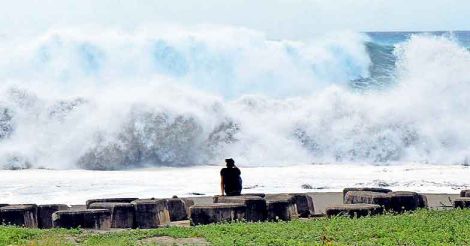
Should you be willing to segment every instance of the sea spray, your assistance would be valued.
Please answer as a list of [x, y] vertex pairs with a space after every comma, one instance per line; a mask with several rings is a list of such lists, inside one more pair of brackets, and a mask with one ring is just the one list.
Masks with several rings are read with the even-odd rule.
[[105, 32], [94, 34], [54, 31], [37, 38], [14, 44], [4, 41], [0, 44], [0, 78], [2, 82], [0, 93], [0, 165], [9, 169], [34, 167], [53, 168], [120, 169], [147, 166], [183, 166], [216, 163], [228, 155], [244, 165], [289, 165], [299, 163], [325, 162], [338, 163], [345, 162], [390, 163], [411, 161], [429, 163], [460, 163], [469, 158], [470, 148], [469, 103], [470, 99], [470, 53], [452, 38], [427, 34], [412, 35], [398, 44], [384, 46], [363, 34], [348, 33], [334, 34], [308, 41], [270, 40], [260, 33], [244, 29], [223, 28], [197, 31], [175, 30], [170, 33], [137, 33]]

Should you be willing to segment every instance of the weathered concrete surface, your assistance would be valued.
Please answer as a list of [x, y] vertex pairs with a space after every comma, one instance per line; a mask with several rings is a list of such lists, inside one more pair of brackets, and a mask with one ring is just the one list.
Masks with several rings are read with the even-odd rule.
[[134, 221], [135, 214], [135, 210], [134, 206], [130, 203], [115, 203], [107, 202], [101, 203], [98, 202], [90, 204], [90, 209], [108, 209], [111, 213], [111, 228], [134, 228], [135, 219]]
[[246, 206], [244, 204], [230, 203], [216, 203], [218, 204], [202, 205], [195, 205], [190, 208], [191, 225], [201, 225], [222, 222], [230, 222], [239, 220], [243, 220], [245, 217]]
[[389, 210], [391, 207], [391, 196], [387, 193], [383, 193], [367, 191], [348, 191], [345, 196], [344, 199], [344, 203], [347, 204], [374, 204], [382, 206], [385, 210]]
[[135, 208], [135, 223], [137, 228], [155, 228], [164, 226], [168, 226], [170, 222], [170, 215], [168, 210], [167, 199], [139, 199], [132, 202]]
[[245, 217], [244, 219], [251, 222], [262, 221], [266, 220], [267, 214], [267, 209], [266, 200], [261, 197], [257, 196], [249, 196], [243, 195], [245, 196], [218, 196], [214, 197], [214, 203], [233, 203], [244, 204], [246, 207]]
[[64, 204], [45, 204], [43, 205], [38, 205], [37, 209], [37, 213], [38, 227], [42, 229], [46, 229], [51, 228], [53, 227], [52, 218], [52, 214], [60, 210], [69, 210], [68, 206]]
[[[267, 216], [269, 220], [274, 220], [273, 215], [276, 217], [277, 215], [280, 219], [281, 220], [288, 220], [299, 217], [297, 209], [296, 201], [292, 195], [286, 194], [267, 194], [265, 198], [267, 202], [268, 210], [268, 214]], [[288, 208], [289, 214], [289, 216], [285, 216], [285, 215], [281, 213], [281, 206], [282, 207], [281, 203], [277, 204], [275, 203], [277, 202], [281, 202], [284, 201], [288, 203], [289, 204]], [[273, 214], [274, 210], [280, 212], [280, 214], [276, 215], [275, 213]]]
[[290, 220], [298, 217], [296, 210], [296, 209], [291, 208], [296, 206], [288, 200], [268, 200], [267, 203], [267, 220], [272, 221], [290, 221]]
[[455, 199], [453, 202], [453, 207], [456, 208], [470, 208], [470, 197], [462, 197]]
[[70, 228], [83, 228], [101, 230], [106, 230], [110, 229], [111, 225], [111, 212], [106, 209], [87, 209], [85, 210], [72, 210], [58, 211], [52, 214], [53, 227]]
[[240, 195], [243, 196], [257, 196], [263, 198], [265, 198], [266, 195], [263, 193], [244, 193]]
[[421, 198], [420, 197], [417, 192], [401, 191], [396, 191], [388, 194], [391, 198], [391, 209], [395, 212], [399, 213], [407, 211], [411, 211], [415, 210], [419, 207]]
[[288, 195], [292, 196], [296, 205], [298, 214], [299, 214], [299, 217], [306, 218], [307, 218], [315, 214], [314, 203], [312, 197], [305, 193], [292, 193]]
[[343, 205], [338, 205], [330, 206], [326, 208], [326, 214], [328, 217], [339, 216], [348, 216], [354, 218], [356, 218], [366, 216], [370, 216], [380, 214], [382, 214], [384, 210], [383, 209], [380, 205], [372, 204], [341, 204]]
[[195, 203], [193, 199], [187, 198], [181, 198], [185, 203], [186, 212], [189, 220], [190, 212], [190, 207], [194, 205], [195, 205]]
[[91, 199], [86, 201], [86, 208], [90, 208], [88, 207], [93, 203], [98, 203], [96, 202], [102, 203], [106, 202], [117, 203], [130, 203], [133, 201], [139, 199], [137, 198], [105, 198], [101, 199]]
[[0, 208], [0, 219], [2, 224], [11, 225], [22, 226], [30, 228], [38, 228], [37, 215], [37, 205], [33, 204], [23, 204], [21, 205], [10, 205], [4, 206]]
[[423, 194], [418, 194], [418, 207], [421, 208], [428, 208], [429, 206], [427, 196]]
[[460, 193], [460, 197], [470, 197], [470, 190], [461, 190]]
[[381, 193], [387, 193], [392, 192], [392, 190], [383, 188], [375, 187], [349, 187], [351, 188], [347, 188], [343, 189], [343, 201], [345, 201], [345, 197], [347, 192], [350, 191], [365, 191]]
[[167, 199], [167, 203], [170, 216], [170, 221], [176, 221], [187, 220], [188, 218], [188, 211], [186, 207], [186, 204], [184, 200], [179, 198], [170, 198], [172, 199]]

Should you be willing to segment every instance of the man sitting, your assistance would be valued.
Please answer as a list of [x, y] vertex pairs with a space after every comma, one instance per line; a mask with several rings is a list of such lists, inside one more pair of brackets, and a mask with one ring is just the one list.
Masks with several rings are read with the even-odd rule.
[[221, 178], [221, 192], [223, 196], [224, 195], [224, 191], [227, 196], [236, 196], [241, 194], [242, 186], [241, 172], [240, 171], [235, 165], [235, 163], [233, 159], [227, 159], [225, 160], [226, 164], [226, 168], [222, 168], [220, 172]]

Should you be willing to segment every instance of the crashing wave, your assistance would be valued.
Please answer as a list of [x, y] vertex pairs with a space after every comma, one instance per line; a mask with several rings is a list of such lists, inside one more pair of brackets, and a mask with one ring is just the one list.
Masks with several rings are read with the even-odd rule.
[[252, 30], [226, 28], [207, 31], [176, 31], [171, 34], [129, 34], [103, 33], [96, 35], [78, 35], [67, 32], [54, 32], [20, 45], [9, 46], [7, 42], [0, 43], [0, 80], [5, 82], [0, 88], [0, 166], [9, 169], [37, 167], [54, 168], [77, 168], [108, 170], [150, 166], [181, 166], [216, 163], [230, 155], [244, 165], [278, 165], [319, 162], [357, 162], [388, 163], [409, 161], [431, 163], [463, 163], [470, 156], [470, 107], [470, 52], [452, 38], [432, 35], [411, 35], [397, 44], [383, 44], [362, 34], [342, 33], [309, 41], [271, 40]]

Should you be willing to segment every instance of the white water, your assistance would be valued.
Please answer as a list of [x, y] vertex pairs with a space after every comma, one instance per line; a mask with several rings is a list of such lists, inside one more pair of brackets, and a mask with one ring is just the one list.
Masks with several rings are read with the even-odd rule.
[[[209, 195], [219, 194], [220, 181], [218, 173], [221, 167], [209, 166], [200, 166], [187, 168], [164, 168], [121, 171], [54, 170], [30, 170], [12, 171], [6, 170], [0, 171], [1, 203], [33, 203], [44, 204], [51, 203], [84, 204], [87, 199], [113, 197], [166, 198], [174, 195], [183, 196], [192, 196], [193, 192]], [[268, 193], [291, 192], [313, 192], [342, 191], [343, 187], [360, 186], [383, 186], [395, 190], [405, 190], [432, 193], [458, 193], [460, 189], [470, 188], [468, 177], [470, 173], [470, 168], [461, 166], [412, 164], [408, 165], [377, 166], [365, 165], [336, 164], [326, 165], [297, 165], [286, 167], [251, 167], [242, 168], [245, 192], [261, 192]], [[304, 184], [312, 185], [313, 189], [306, 190], [300, 187]]]
[[86, 33], [74, 31], [57, 31], [26, 40], [2, 38], [0, 45], [0, 165], [7, 168], [42, 167], [57, 169], [83, 168], [100, 169], [132, 168], [138, 166], [181, 166], [214, 163], [231, 156], [244, 166], [281, 166], [290, 163], [368, 163], [383, 164], [401, 162], [461, 164], [469, 161], [470, 152], [470, 52], [450, 39], [440, 37], [416, 36], [396, 47], [397, 65], [395, 85], [387, 89], [355, 92], [348, 87], [348, 81], [368, 76], [369, 58], [364, 45], [366, 38], [359, 34], [345, 33], [330, 35], [309, 41], [285, 40], [267, 40], [263, 34], [251, 30], [231, 28], [216, 28], [201, 30], [141, 31], [133, 33], [111, 32]]

